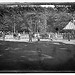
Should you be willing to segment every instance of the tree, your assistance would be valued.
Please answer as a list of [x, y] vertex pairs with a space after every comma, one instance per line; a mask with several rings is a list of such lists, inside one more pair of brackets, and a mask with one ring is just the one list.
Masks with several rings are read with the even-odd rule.
[[47, 27], [48, 25], [47, 30], [49, 31], [56, 32], [57, 28], [59, 32], [61, 30], [68, 24], [68, 22], [72, 19], [72, 15], [69, 13], [63, 11], [61, 12], [56, 11], [58, 12], [54, 12], [50, 13], [52, 15], [49, 15], [47, 22]]

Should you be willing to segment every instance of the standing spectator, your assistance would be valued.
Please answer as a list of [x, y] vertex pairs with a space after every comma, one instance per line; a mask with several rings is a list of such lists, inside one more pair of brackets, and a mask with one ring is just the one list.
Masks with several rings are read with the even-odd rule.
[[50, 34], [48, 34], [49, 36], [50, 39]]
[[32, 32], [29, 32], [29, 42], [32, 42]]
[[70, 40], [70, 33], [67, 33], [67, 36], [69, 42]]
[[14, 39], [18, 36], [16, 35], [18, 34], [14, 33], [13, 34]]
[[21, 35], [22, 34], [18, 33], [18, 39], [20, 40]]
[[40, 41], [40, 36], [38, 32], [37, 37], [38, 41]]
[[0, 37], [2, 37], [2, 30], [0, 33]]
[[2, 35], [4, 41], [5, 39], [5, 32], [2, 32]]
[[53, 39], [53, 34], [51, 32], [50, 36], [51, 42]]
[[55, 39], [59, 38], [58, 37], [58, 34], [56, 32], [55, 34]]
[[63, 33], [63, 39], [65, 39], [65, 33]]

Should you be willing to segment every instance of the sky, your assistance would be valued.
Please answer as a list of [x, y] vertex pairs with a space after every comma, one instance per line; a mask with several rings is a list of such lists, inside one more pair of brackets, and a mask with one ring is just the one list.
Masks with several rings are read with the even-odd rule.
[[[48, 2], [46, 3], [51, 2], [75, 2], [75, 0], [0, 0], [0, 4], [5, 3], [3, 4], [9, 3], [18, 2], [22, 3], [27, 2], [28, 3], [29, 2], [34, 3], [32, 2], [36, 3], [35, 2], [37, 3], [42, 2], [43, 3]], [[54, 9], [54, 5], [40, 5], [43, 7], [53, 7]]]
[[43, 7], [50, 7], [54, 8], [54, 5], [40, 5]]
[[75, 0], [0, 0], [0, 4], [2, 2], [6, 2], [4, 3], [9, 2], [75, 2]]

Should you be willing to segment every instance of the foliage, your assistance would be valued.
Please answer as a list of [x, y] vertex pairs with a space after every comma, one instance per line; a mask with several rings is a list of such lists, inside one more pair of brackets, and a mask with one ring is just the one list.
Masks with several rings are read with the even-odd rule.
[[19, 7], [21, 6], [15, 7], [1, 7], [0, 10], [0, 30], [7, 31], [13, 31], [14, 29], [14, 24], [15, 26], [15, 30], [18, 31], [23, 31], [27, 29], [30, 31], [34, 32], [38, 32], [36, 31], [43, 33], [52, 31], [53, 32], [59, 31], [64, 28], [67, 24], [72, 18], [72, 13], [74, 17], [75, 14], [74, 13], [75, 10], [74, 5], [71, 5], [71, 7], [65, 7], [61, 8], [63, 7], [56, 8], [58, 7], [54, 8], [49, 7], [47, 8], [39, 6], [37, 7], [38, 6], [34, 7], [27, 7], [29, 6], [25, 7]]

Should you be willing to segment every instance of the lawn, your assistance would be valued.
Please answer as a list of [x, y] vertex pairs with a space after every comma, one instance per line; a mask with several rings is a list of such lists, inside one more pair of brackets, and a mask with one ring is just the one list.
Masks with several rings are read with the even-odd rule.
[[64, 70], [69, 71], [75, 71], [75, 45], [60, 43], [62, 42], [55, 42], [51, 41], [47, 42], [49, 41], [45, 42], [44, 41], [42, 42], [35, 42], [31, 43], [25, 42], [14, 42], [4, 41], [0, 41], [0, 71], [5, 71], [9, 70], [7, 71], [16, 70], [18, 72], [20, 71], [18, 70], [23, 71], [29, 72], [34, 71], [32, 72], [41, 71], [66, 71]]

